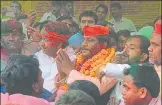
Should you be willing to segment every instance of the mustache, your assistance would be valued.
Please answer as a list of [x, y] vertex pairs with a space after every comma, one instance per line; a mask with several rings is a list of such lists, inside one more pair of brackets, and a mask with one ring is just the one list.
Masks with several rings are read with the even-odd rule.
[[84, 47], [79, 48], [82, 50], [88, 50], [89, 52], [89, 49]]

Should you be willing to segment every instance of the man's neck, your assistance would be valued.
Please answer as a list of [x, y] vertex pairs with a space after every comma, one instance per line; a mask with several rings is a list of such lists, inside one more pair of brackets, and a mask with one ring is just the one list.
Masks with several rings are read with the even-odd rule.
[[116, 22], [120, 22], [122, 18], [122, 15], [117, 15], [119, 16], [114, 17], [114, 19]]
[[139, 105], [149, 105], [149, 104], [153, 98], [152, 97], [147, 95], [145, 99], [141, 102], [140, 103]]
[[53, 54], [51, 54], [47, 52], [43, 51], [43, 53], [50, 57], [55, 58], [56, 58], [57, 55], [55, 51]]

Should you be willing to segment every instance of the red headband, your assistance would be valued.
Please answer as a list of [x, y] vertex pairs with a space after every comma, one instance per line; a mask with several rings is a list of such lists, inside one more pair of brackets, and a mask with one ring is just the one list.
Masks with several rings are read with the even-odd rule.
[[61, 34], [54, 32], [52, 32], [48, 30], [47, 29], [46, 27], [45, 30], [48, 34], [49, 35], [42, 34], [42, 38], [43, 37], [51, 41], [53, 41], [57, 40], [64, 43], [69, 39], [69, 36]]
[[161, 35], [162, 34], [161, 30], [162, 32], [161, 28], [162, 24], [155, 24], [154, 33], [160, 34]]
[[108, 35], [109, 33], [109, 28], [104, 26], [98, 25], [92, 25], [94, 26], [89, 26], [84, 28], [84, 36], [97, 36]]

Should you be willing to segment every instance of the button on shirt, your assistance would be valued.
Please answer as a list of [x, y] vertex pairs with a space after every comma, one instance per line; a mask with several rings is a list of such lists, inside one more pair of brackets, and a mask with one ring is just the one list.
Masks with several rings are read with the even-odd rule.
[[132, 32], [133, 31], [137, 32], [135, 31], [137, 31], [135, 26], [133, 22], [131, 20], [124, 17], [122, 17], [120, 21], [121, 22], [116, 22], [114, 18], [112, 18], [109, 22], [115, 25], [112, 26], [114, 27], [114, 31], [117, 32], [120, 30], [125, 30], [126, 29]]

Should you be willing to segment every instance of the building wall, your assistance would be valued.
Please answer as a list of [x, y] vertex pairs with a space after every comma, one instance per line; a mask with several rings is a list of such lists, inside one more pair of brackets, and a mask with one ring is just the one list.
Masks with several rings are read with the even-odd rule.
[[[96, 6], [100, 3], [103, 3], [108, 6], [108, 7], [110, 11], [110, 3], [115, 2], [120, 2], [123, 8], [123, 12], [124, 16], [132, 20], [138, 29], [139, 28], [143, 25], [143, 24], [152, 22], [157, 16], [161, 15], [161, 1], [126, 1], [115, 1], [117, 0], [111, 1], [106, 0], [102, 1], [95, 1], [97, 0], [91, 1], [83, 1], [79, 0], [81, 1], [74, 1], [74, 6], [73, 4], [74, 11], [74, 15], [76, 18], [78, 20], [80, 13], [84, 11], [85, 10], [94, 10]], [[38, 19], [37, 17], [38, 21], [40, 17], [41, 16], [46, 12], [48, 11], [51, 6], [51, 1], [19, 1], [23, 6], [22, 5], [22, 9], [25, 13], [29, 13], [30, 10], [35, 10], [37, 13]], [[11, 1], [2, 1], [1, 4], [2, 8], [4, 6], [9, 6], [11, 3]], [[110, 17], [110, 12], [108, 16], [107, 15], [107, 20], [109, 20], [111, 16]]]

